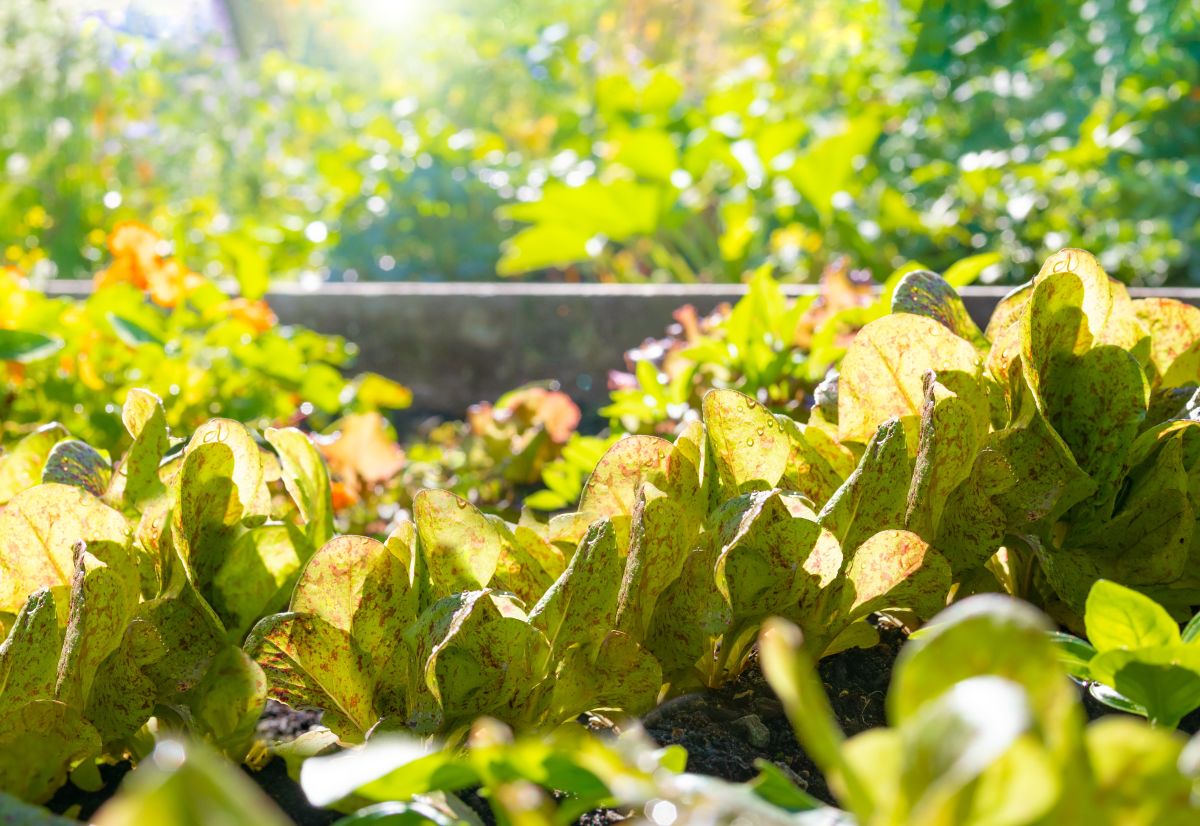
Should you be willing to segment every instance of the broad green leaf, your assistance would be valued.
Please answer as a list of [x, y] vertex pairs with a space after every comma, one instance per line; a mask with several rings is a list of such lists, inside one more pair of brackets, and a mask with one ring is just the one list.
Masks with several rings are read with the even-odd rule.
[[1114, 689], [1127, 699], [1146, 710], [1147, 715], [1152, 723], [1170, 729], [1175, 728], [1184, 716], [1200, 706], [1200, 647], [1177, 644], [1135, 649], [1113, 649], [1099, 652], [1089, 665], [1093, 679]]
[[584, 644], [601, 638], [615, 627], [618, 593], [621, 583], [621, 572], [624, 562], [618, 555], [614, 528], [609, 520], [599, 520], [593, 524], [563, 573], [530, 611], [529, 622], [543, 631], [552, 651], [561, 652], [576, 644]]
[[62, 440], [70, 438], [66, 428], [56, 422], [42, 426], [24, 438], [0, 455], [0, 505], [6, 503], [21, 492], [40, 483], [47, 458], [55, 445]]
[[153, 677], [146, 673], [154, 663], [164, 658], [167, 653], [163, 640], [156, 627], [144, 619], [137, 618], [129, 624], [118, 648], [106, 658], [91, 685], [85, 716], [97, 730], [107, 748], [123, 748], [122, 742], [133, 736], [152, 717], [158, 697], [164, 693]]
[[412, 391], [400, 383], [375, 373], [368, 372], [361, 375], [357, 380], [356, 399], [362, 404], [370, 408], [379, 408], [397, 410], [406, 408], [411, 405], [413, 396]]
[[43, 699], [31, 701], [0, 717], [0, 787], [6, 792], [33, 803], [45, 802], [66, 781], [69, 770], [81, 760], [99, 754], [101, 749], [100, 739], [94, 728], [85, 720], [79, 711], [61, 702]]
[[633, 635], [635, 639], [643, 639], [659, 597], [668, 586], [680, 575], [688, 555], [698, 543], [704, 516], [694, 507], [690, 508], [646, 482], [641, 489], [633, 520], [629, 552], [625, 562], [617, 604], [616, 627]]
[[32, 332], [8, 329], [0, 329], [0, 361], [13, 361], [21, 363], [30, 363], [47, 358], [63, 348], [64, 343], [62, 339]]
[[686, 677], [694, 677], [691, 670], [713, 646], [732, 622], [731, 608], [715, 586], [713, 573], [720, 549], [713, 547], [693, 550], [688, 556], [679, 577], [671, 583], [659, 598], [644, 643], [662, 665], [665, 677], [673, 682]]
[[792, 449], [788, 436], [771, 412], [750, 397], [733, 390], [710, 390], [703, 399], [703, 416], [725, 499], [750, 491], [776, 488], [788, 467]]
[[125, 518], [82, 489], [61, 484], [43, 484], [25, 491], [13, 498], [0, 512], [0, 611], [15, 613], [20, 610], [27, 596], [42, 587], [56, 588], [64, 597], [73, 571], [73, 549], [76, 542], [111, 541], [124, 545], [129, 532]]
[[252, 780], [230, 763], [221, 760], [200, 744], [166, 740], [158, 744], [149, 759], [143, 761], [123, 783], [119, 794], [103, 806], [92, 821], [97, 826], [124, 826], [135, 823], [155, 824], [159, 826], [187, 826], [198, 822], [219, 823], [223, 826], [287, 826], [290, 822]]
[[941, 276], [928, 270], [915, 270], [906, 274], [897, 285], [892, 297], [891, 308], [892, 313], [907, 313], [923, 316], [937, 321], [957, 336], [971, 342], [981, 350], [986, 350], [989, 344], [968, 313], [964, 304], [949, 282]]
[[943, 274], [945, 281], [952, 287], [956, 289], [974, 283], [983, 271], [994, 265], [1001, 263], [1003, 259], [1000, 253], [990, 252], [977, 254], [960, 259], [948, 267]]
[[242, 519], [264, 520], [270, 513], [270, 494], [264, 482], [263, 456], [257, 444], [246, 427], [238, 422], [226, 419], [215, 418], [206, 422], [195, 430], [185, 451], [185, 457], [202, 445], [225, 445], [233, 454], [233, 466], [230, 474], [242, 507]]
[[17, 707], [32, 701], [53, 699], [62, 639], [58, 624], [55, 601], [49, 589], [43, 587], [30, 595], [0, 648], [0, 718], [15, 712]]
[[1065, 273], [1073, 274], [1083, 286], [1083, 298], [1080, 305], [1087, 319], [1088, 329], [1096, 345], [1110, 345], [1129, 351], [1144, 347], [1145, 360], [1149, 360], [1149, 344], [1147, 332], [1137, 318], [1136, 309], [1124, 285], [1110, 278], [1092, 254], [1078, 249], [1063, 249], [1046, 259], [1034, 280], [1035, 284]]
[[129, 346], [135, 348], [141, 345], [148, 344], [164, 347], [166, 343], [159, 334], [132, 320], [110, 311], [106, 315], [109, 322], [118, 339]]
[[468, 758], [436, 744], [397, 734], [388, 733], [374, 738], [362, 748], [346, 750], [332, 755], [308, 758], [301, 767], [300, 781], [305, 794], [314, 806], [328, 806], [355, 793], [368, 800], [403, 800], [432, 791], [453, 791], [479, 784], [480, 778]]
[[1186, 772], [1183, 740], [1171, 732], [1154, 729], [1121, 715], [1110, 715], [1089, 725], [1086, 732], [1087, 755], [1093, 778], [1095, 799], [1103, 802], [1105, 813], [1112, 823], [1183, 826], [1195, 819], [1194, 780]]
[[80, 543], [76, 546], [71, 587], [69, 617], [65, 632], [55, 697], [79, 710], [86, 707], [96, 675], [103, 661], [121, 645], [128, 625], [140, 601], [139, 579], [136, 564], [127, 545], [110, 542]]
[[587, 711], [616, 711], [631, 716], [643, 713], [654, 706], [663, 681], [660, 664], [630, 636], [613, 630], [597, 641], [572, 648], [566, 652], [554, 677], [551, 705], [554, 710], [550, 723], [566, 722]]
[[188, 449], [175, 484], [175, 503], [172, 508], [172, 533], [175, 547], [192, 574], [192, 578], [206, 598], [210, 598], [214, 578], [231, 551], [244, 510], [234, 478], [236, 467], [235, 453], [229, 446], [219, 443], [198, 443]]
[[[1200, 378], [1196, 368], [1200, 365], [1200, 357], [1196, 348], [1200, 340], [1200, 308], [1173, 299], [1157, 297], [1134, 300], [1133, 304], [1137, 317], [1150, 335], [1150, 356], [1158, 378], [1157, 384], [1169, 387], [1179, 384], [1195, 384]], [[1170, 383], [1163, 380], [1168, 375], [1173, 379]], [[1180, 367], [1175, 368], [1176, 361]]]
[[951, 575], [948, 563], [916, 534], [901, 530], [887, 530], [875, 534], [863, 542], [849, 558], [845, 573], [845, 583], [842, 598], [844, 617], [853, 620], [884, 609], [902, 609], [911, 611], [924, 619], [931, 617], [945, 606], [951, 583]]
[[[941, 514], [933, 547], [948, 561], [956, 579], [962, 581], [974, 572], [978, 573], [1002, 545], [1007, 531], [1015, 528], [1013, 516], [998, 503], [1001, 497], [1024, 483], [1024, 479], [1019, 480], [1012, 466], [1001, 453], [989, 445], [995, 437], [990, 437], [984, 448], [977, 453], [967, 479], [955, 489]], [[1028, 508], [1020, 515], [1027, 519], [1031, 512]]]
[[264, 616], [284, 609], [311, 550], [308, 538], [293, 524], [267, 524], [250, 529], [237, 537], [213, 579], [212, 604], [228, 630], [232, 639], [242, 639], [257, 620]]
[[1054, 631], [1050, 635], [1058, 650], [1060, 662], [1071, 676], [1083, 680], [1091, 679], [1089, 664], [1096, 654], [1096, 649], [1088, 642], [1073, 635], [1064, 632]]
[[239, 762], [244, 759], [256, 734], [256, 726], [266, 704], [267, 681], [262, 669], [240, 647], [228, 645], [213, 658], [204, 677], [189, 693], [188, 702], [193, 730], [230, 759]]
[[421, 555], [427, 570], [434, 598], [461, 591], [487, 587], [493, 577], [503, 546], [494, 526], [479, 510], [465, 500], [447, 491], [423, 490], [414, 498], [413, 509]]
[[867, 538], [880, 530], [903, 527], [907, 508], [907, 492], [913, 475], [904, 429], [899, 419], [892, 419], [883, 423], [872, 436], [858, 465], [850, 476], [825, 504], [819, 515], [819, 522], [839, 540], [844, 552], [850, 553]]
[[579, 504], [579, 512], [587, 516], [590, 521], [602, 517], [613, 519], [631, 516], [635, 506], [638, 489], [643, 481], [655, 482], [665, 470], [671, 451], [671, 443], [657, 437], [634, 435], [621, 438], [607, 451], [586, 482]]
[[887, 701], [889, 721], [900, 726], [959, 682], [977, 676], [1000, 677], [1020, 685], [1028, 695], [1034, 717], [1039, 721], [1044, 737], [1059, 757], [1073, 754], [1080, 721], [1076, 692], [1059, 663], [1055, 647], [1047, 633], [1050, 629], [1047, 619], [1028, 604], [997, 595], [987, 594], [968, 597], [942, 612], [903, 648], [898, 659]]
[[315, 548], [321, 546], [333, 536], [333, 520], [329, 474], [321, 455], [305, 434], [295, 428], [268, 428], [264, 433], [266, 440], [276, 449], [282, 468], [284, 485], [296, 505], [305, 524], [310, 544]]
[[46, 459], [41, 479], [42, 483], [58, 483], [72, 485], [79, 487], [98, 497], [102, 497], [108, 489], [111, 477], [111, 467], [106, 458], [88, 444], [78, 440], [69, 439], [56, 444]]
[[839, 439], [867, 443], [880, 424], [893, 417], [916, 424], [922, 404], [924, 375], [931, 370], [938, 374], [956, 371], [975, 375], [978, 371], [978, 357], [972, 345], [932, 319], [906, 314], [898, 314], [884, 317], [870, 323], [858, 333], [842, 361], [839, 380], [838, 413]]
[[120, 495], [128, 505], [136, 507], [162, 493], [164, 489], [159, 477], [159, 465], [169, 446], [169, 439], [164, 410], [160, 399], [148, 391], [136, 388], [129, 391], [122, 409], [122, 421], [127, 431], [133, 439], [132, 445], [118, 466], [114, 483], [121, 485]]
[[370, 669], [370, 660], [345, 632], [316, 616], [296, 613], [284, 613], [265, 618], [256, 625], [247, 638], [245, 649], [259, 664], [267, 677], [270, 697], [294, 708], [319, 708], [326, 712], [322, 722], [346, 742], [361, 742], [380, 716], [374, 704], [375, 686]]
[[1100, 580], [1093, 585], [1087, 599], [1085, 620], [1089, 642], [1101, 653], [1118, 649], [1130, 649], [1177, 645], [1181, 643], [1181, 635], [1177, 624], [1161, 606], [1150, 598], [1131, 589], [1107, 580]]
[[527, 604], [534, 604], [551, 585], [563, 569], [561, 559], [553, 545], [543, 539], [527, 527], [513, 527], [497, 516], [487, 515], [501, 542], [501, 548], [492, 582], [496, 587], [513, 592]]

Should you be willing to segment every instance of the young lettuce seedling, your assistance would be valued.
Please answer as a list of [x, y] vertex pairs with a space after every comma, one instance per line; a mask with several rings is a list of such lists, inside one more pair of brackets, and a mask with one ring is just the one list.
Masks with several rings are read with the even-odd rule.
[[1200, 706], [1200, 613], [1192, 618], [1183, 631], [1162, 606], [1143, 594], [1110, 581], [1100, 580], [1091, 589], [1086, 603], [1085, 619], [1088, 641], [1063, 633], [1053, 635], [1060, 649], [1060, 660], [1072, 676], [1091, 683], [1089, 691], [1097, 700], [1113, 708], [1145, 717], [1156, 727], [1175, 729], [1183, 717]]

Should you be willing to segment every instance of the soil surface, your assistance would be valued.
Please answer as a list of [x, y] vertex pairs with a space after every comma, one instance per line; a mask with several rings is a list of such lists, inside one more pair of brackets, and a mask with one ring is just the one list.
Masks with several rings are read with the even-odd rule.
[[[765, 679], [754, 654], [746, 671], [733, 683], [718, 690], [689, 695], [671, 700], [646, 715], [643, 722], [649, 734], [661, 745], [679, 744], [688, 750], [687, 770], [737, 782], [750, 780], [759, 774], [754, 761], [761, 759], [777, 764], [796, 784], [823, 801], [834, 803], [822, 774], [799, 745], [781, 706]], [[822, 660], [817, 667], [841, 729], [849, 736], [885, 724], [885, 699], [893, 664], [906, 635], [895, 628], [880, 628], [881, 643], [873, 649], [851, 649]]]

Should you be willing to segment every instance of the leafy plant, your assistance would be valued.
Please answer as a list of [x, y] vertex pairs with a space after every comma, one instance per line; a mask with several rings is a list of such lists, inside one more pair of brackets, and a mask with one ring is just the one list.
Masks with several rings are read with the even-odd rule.
[[370, 372], [347, 381], [340, 372], [357, 352], [353, 345], [297, 327], [280, 326], [266, 301], [229, 296], [207, 279], [189, 270], [178, 258], [161, 254], [166, 242], [150, 229], [134, 222], [117, 225], [109, 239], [113, 262], [96, 276], [96, 291], [84, 301], [51, 297], [31, 287], [14, 269], [0, 269], [0, 373], [5, 381], [0, 396], [1, 440], [8, 441], [42, 422], [59, 421], [72, 433], [103, 450], [118, 451], [128, 444], [118, 407], [133, 388], [147, 388], [162, 397], [169, 425], [188, 433], [216, 414], [262, 426], [311, 419], [320, 427], [345, 412], [403, 408], [411, 402], [411, 392], [395, 382]]
[[1027, 824], [1056, 822], [1184, 824], [1197, 818], [1195, 753], [1200, 744], [1128, 719], [1108, 718], [1085, 726], [1075, 691], [1058, 662], [1047, 619], [1029, 606], [995, 594], [972, 597], [947, 609], [906, 645], [896, 664], [887, 700], [890, 727], [870, 730], [845, 740], [838, 727], [801, 635], [795, 627], [774, 619], [761, 634], [762, 663], [768, 680], [780, 698], [802, 745], [824, 772], [832, 790], [858, 824], [997, 823]]
[[[760, 622], [773, 612], [793, 616], [811, 630], [816, 655], [875, 640], [866, 616], [892, 607], [929, 617], [944, 603], [950, 582], [947, 564], [914, 535], [899, 529], [877, 533], [843, 518], [838, 530], [857, 525], [859, 533], [840, 538], [822, 526], [813, 502], [826, 500], [852, 471], [854, 458], [818, 424], [798, 425], [734, 391], [713, 391], [704, 399], [705, 423], [694, 422], [673, 444], [651, 436], [626, 436], [606, 452], [585, 486], [577, 511], [537, 522], [505, 523], [448, 492], [424, 491], [413, 500], [413, 522], [403, 522], [385, 542], [342, 536], [319, 549], [300, 576], [288, 612], [261, 621], [246, 646], [267, 672], [273, 696], [291, 705], [323, 708], [329, 726], [346, 742], [360, 742], [370, 731], [403, 728], [422, 734], [461, 732], [476, 717], [488, 715], [520, 729], [551, 727], [587, 711], [641, 712], [664, 691], [677, 692], [702, 684], [718, 685], [741, 671]], [[349, 591], [338, 583], [355, 571]]]
[[1140, 592], [1100, 579], [1089, 592], [1084, 618], [1088, 641], [1061, 632], [1055, 634], [1065, 666], [1074, 678], [1091, 682], [1089, 690], [1097, 700], [1114, 708], [1147, 717], [1152, 725], [1175, 729], [1183, 717], [1200, 706], [1200, 619], [1194, 617], [1182, 631], [1164, 608]]
[[882, 492], [868, 499], [877, 511], [874, 528], [903, 527], [918, 534], [947, 559], [963, 591], [1001, 588], [1042, 603], [1069, 626], [1078, 627], [1087, 591], [1102, 576], [1139, 588], [1172, 606], [1189, 605], [1195, 593], [1189, 551], [1196, 532], [1195, 505], [1188, 481], [1194, 464], [1196, 433], [1187, 401], [1200, 377], [1191, 353], [1197, 342], [1194, 308], [1168, 300], [1131, 301], [1124, 287], [1108, 278], [1089, 253], [1065, 249], [1048, 259], [1035, 279], [1001, 301], [983, 337], [946, 281], [929, 272], [911, 272], [896, 286], [892, 314], [866, 325], [846, 351], [837, 388], [837, 435], [845, 443], [881, 443], [884, 423], [896, 416], [908, 450], [896, 449], [888, 461], [875, 461], [869, 447], [859, 470], [861, 484]]
[[56, 426], [38, 432], [36, 444], [23, 443], [3, 468], [15, 479], [40, 468], [41, 482], [19, 490], [0, 511], [0, 614], [8, 635], [0, 650], [0, 740], [4, 745], [0, 773], [5, 789], [26, 800], [43, 801], [74, 771], [80, 784], [95, 783], [95, 760], [142, 758], [153, 739], [146, 724], [153, 716], [158, 733], [182, 731], [204, 739], [237, 760], [245, 756], [266, 699], [263, 671], [239, 647], [246, 630], [261, 616], [285, 604], [302, 563], [333, 534], [328, 477], [319, 455], [306, 436], [295, 429], [268, 429], [265, 436], [273, 451], [261, 447], [242, 424], [218, 418], [199, 428], [185, 445], [172, 445], [162, 404], [145, 390], [130, 392], [121, 416], [133, 444], [116, 464]]

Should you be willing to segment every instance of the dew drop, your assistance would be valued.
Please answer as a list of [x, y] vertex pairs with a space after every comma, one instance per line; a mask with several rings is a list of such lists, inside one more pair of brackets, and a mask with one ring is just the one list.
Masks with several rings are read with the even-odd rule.
[[755, 443], [755, 441], [753, 437], [748, 437], [750, 438], [747, 438], [745, 443], [747, 447], [752, 447]]
[[460, 499], [456, 499], [456, 504], [459, 509], [465, 509], [468, 503], [464, 499], [458, 498]]

